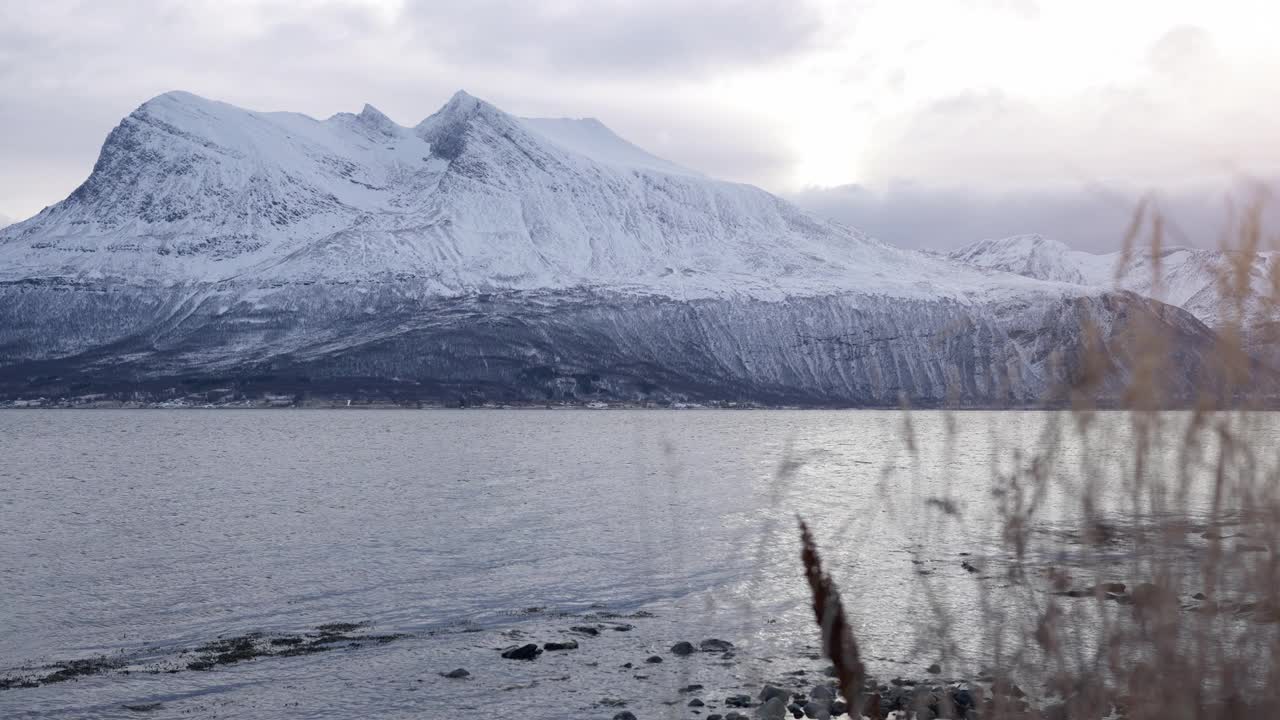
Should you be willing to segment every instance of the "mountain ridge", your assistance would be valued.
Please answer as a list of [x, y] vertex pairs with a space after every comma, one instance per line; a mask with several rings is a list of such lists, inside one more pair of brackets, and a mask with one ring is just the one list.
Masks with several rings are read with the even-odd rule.
[[1068, 382], [1069, 359], [1083, 351], [1086, 318], [1116, 344], [1109, 392], [1118, 392], [1126, 375], [1125, 328], [1138, 319], [1161, 325], [1182, 340], [1185, 357], [1171, 388], [1193, 392], [1213, 336], [1192, 317], [1136, 295], [1000, 273], [887, 245], [845, 226], [815, 218], [757, 187], [720, 181], [670, 166], [595, 122], [522, 120], [462, 91], [413, 128], [398, 125], [372, 106], [320, 120], [294, 113], [253, 111], [175, 91], [143, 103], [111, 132], [88, 180], [65, 200], [0, 233], [0, 396], [99, 389], [175, 392], [230, 384], [257, 393], [284, 385], [329, 394], [394, 393], [407, 397], [533, 402], [546, 400], [733, 401], [852, 405], [1033, 403]]
[[[698, 280], [712, 274], [730, 273], [738, 290], [769, 294], [782, 284], [790, 294], [813, 294], [804, 286], [815, 272], [826, 276], [815, 292], [838, 290], [874, 256], [891, 271], [912, 264], [930, 293], [957, 296], [984, 291], [975, 275], [967, 287], [954, 283], [956, 271], [807, 214], [755, 187], [714, 180], [667, 168], [602, 166], [586, 155], [566, 148], [565, 135], [539, 142], [552, 124], [534, 119], [535, 128], [464, 92], [456, 93], [441, 109], [412, 128], [400, 127], [368, 105], [359, 115], [337, 114], [323, 121], [292, 113], [259, 113], [173, 91], [146, 102], [113, 131], [90, 178], [67, 199], [0, 237], [0, 244], [34, 223], [48, 250], [51, 236], [72, 235], [70, 275], [84, 269], [91, 252], [134, 249], [136, 239], [151, 239], [160, 246], [146, 249], [175, 257], [207, 255], [215, 262], [189, 272], [191, 280], [216, 281], [257, 269], [253, 261], [268, 262], [271, 246], [285, 256], [300, 246], [360, 226], [361, 214], [420, 212], [422, 228], [440, 232], [450, 219], [437, 208], [409, 207], [431, 191], [470, 183], [489, 216], [512, 215], [504, 227], [472, 227], [475, 235], [526, 233], [528, 243], [538, 246], [540, 230], [578, 244], [549, 261], [556, 275], [577, 275], [569, 282], [586, 285], [603, 269], [608, 283], [642, 279], [637, 285], [673, 296], [705, 296], [725, 292], [727, 288]], [[529, 283], [512, 282], [510, 290], [547, 286], [546, 249], [534, 247], [519, 268], [496, 269], [482, 256], [477, 277], [455, 279], [452, 289], [488, 289], [481, 280], [534, 275]], [[115, 217], [77, 217], [77, 200], [87, 205], [114, 189], [125, 198]], [[83, 242], [96, 221], [107, 236], [123, 224], [128, 243], [96, 247]], [[857, 278], [858, 287], [903, 292], [900, 282], [880, 283], [881, 267]], [[595, 139], [615, 139], [614, 156], [644, 153], [599, 124]], [[485, 254], [482, 241], [451, 248], [459, 258]], [[231, 200], [221, 206], [188, 202], [192, 195], [211, 193]], [[149, 190], [140, 171], [159, 161], [164, 171]], [[75, 229], [39, 227], [43, 218], [62, 214]], [[716, 262], [697, 245], [714, 245], [738, 267]], [[653, 255], [670, 257], [679, 251], [674, 264], [640, 268]], [[599, 258], [591, 237], [610, 240], [612, 247]], [[658, 220], [678, 227], [635, 227], [659, 212]], [[690, 218], [683, 210], [692, 203], [703, 203], [708, 211]], [[618, 238], [637, 239], [626, 258], [620, 252]], [[396, 252], [394, 267], [413, 266], [414, 258]], [[475, 160], [462, 154], [468, 138], [477, 144]], [[524, 192], [517, 207], [499, 193]], [[626, 206], [630, 195], [643, 195], [644, 207]], [[568, 190], [577, 205], [557, 201], [556, 194]], [[9, 268], [25, 268], [24, 257], [9, 257]], [[125, 189], [106, 187], [123, 172]], [[182, 181], [203, 172], [201, 188]], [[676, 166], [644, 152], [649, 164]], [[572, 267], [579, 257], [590, 257], [592, 267]], [[88, 269], [109, 276], [111, 262]], [[623, 267], [609, 267], [610, 260], [631, 260]], [[334, 129], [353, 127], [355, 131], [335, 136]], [[130, 261], [129, 272], [147, 269]], [[523, 188], [505, 178], [519, 175]], [[395, 235], [401, 228], [378, 228]]]
[[[1174, 246], [1163, 248], [1158, 256], [1145, 248], [1107, 253], [1093, 253], [1075, 250], [1058, 241], [1039, 235], [1020, 235], [999, 239], [979, 241], [946, 254], [949, 258], [978, 268], [1009, 272], [1033, 278], [1057, 280], [1088, 287], [1126, 290], [1183, 308], [1211, 327], [1220, 327], [1229, 322], [1243, 322], [1246, 326], [1270, 321], [1269, 310], [1260, 299], [1271, 295], [1274, 274], [1280, 272], [1276, 253], [1262, 251], [1246, 258], [1235, 252]], [[1239, 271], [1241, 259], [1247, 265], [1248, 287], [1240, 318], [1228, 288]]]

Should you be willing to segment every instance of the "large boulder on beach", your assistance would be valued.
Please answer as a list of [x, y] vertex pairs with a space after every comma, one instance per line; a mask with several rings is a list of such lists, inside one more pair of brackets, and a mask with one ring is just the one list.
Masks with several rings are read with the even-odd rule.
[[731, 650], [735, 647], [731, 642], [724, 640], [711, 638], [703, 640], [700, 644], [700, 648], [702, 652], [726, 652]]
[[974, 695], [968, 687], [961, 686], [951, 690], [950, 695], [951, 701], [954, 707], [962, 714], [968, 710], [976, 707], [977, 703]]
[[784, 700], [789, 699], [791, 695], [790, 691], [771, 685], [765, 685], [758, 695], [758, 699], [766, 703], [775, 698], [780, 698]]
[[755, 716], [764, 720], [785, 720], [787, 713], [786, 702], [780, 697], [772, 697], [755, 710]]
[[520, 646], [513, 646], [502, 651], [501, 656], [506, 659], [527, 660], [534, 660], [544, 651], [535, 644], [530, 643]]
[[808, 718], [818, 718], [825, 720], [831, 717], [830, 707], [829, 703], [813, 701], [811, 700], [803, 706], [804, 715]]
[[829, 685], [822, 684], [814, 686], [808, 694], [810, 700], [829, 703], [835, 699], [836, 695], [835, 689]]
[[670, 652], [674, 655], [681, 657], [684, 657], [693, 654], [697, 649], [688, 641], [679, 641], [670, 648]]

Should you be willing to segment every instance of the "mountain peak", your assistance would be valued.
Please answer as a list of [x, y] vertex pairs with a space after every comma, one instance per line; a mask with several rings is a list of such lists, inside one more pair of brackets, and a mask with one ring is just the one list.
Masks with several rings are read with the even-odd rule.
[[1056, 239], [1047, 237], [1038, 233], [1028, 233], [1010, 236], [994, 242], [1010, 246], [1017, 245], [1022, 245], [1037, 248], [1041, 248], [1052, 249], [1056, 251], [1069, 251], [1070, 249], [1066, 244]]
[[450, 103], [473, 102], [482, 102], [480, 99], [470, 94], [464, 89], [459, 89], [453, 94], [448, 102]]
[[371, 104], [365, 103], [358, 117], [365, 120], [378, 120], [376, 121], [388, 120], [387, 116]]
[[949, 253], [951, 259], [976, 266], [1008, 272], [1039, 279], [1085, 285], [1086, 279], [1073, 257], [1078, 254], [1062, 242], [1036, 233], [978, 241]]
[[187, 91], [179, 90], [172, 90], [160, 94], [143, 103], [144, 106], [153, 104], [164, 103], [191, 104], [204, 104], [212, 101]]
[[198, 111], [225, 104], [220, 102], [205, 98], [186, 91], [172, 90], [156, 96], [148, 100], [138, 107], [135, 113], [154, 113], [163, 114], [174, 111], [183, 112]]
[[464, 119], [479, 114], [495, 114], [505, 116], [504, 112], [487, 102], [468, 93], [464, 90], [457, 90], [442, 107], [421, 123], [420, 127], [429, 123], [434, 119], [448, 118], [453, 119]]
[[440, 157], [451, 160], [457, 158], [465, 147], [467, 130], [470, 124], [478, 121], [510, 131], [518, 128], [518, 122], [511, 116], [489, 103], [473, 96], [460, 89], [437, 111], [420, 123], [414, 130], [420, 137], [432, 144], [434, 153]]
[[399, 128], [397, 124], [376, 108], [370, 104], [366, 103], [361, 111], [356, 117], [357, 121], [364, 126], [388, 136], [394, 135]]

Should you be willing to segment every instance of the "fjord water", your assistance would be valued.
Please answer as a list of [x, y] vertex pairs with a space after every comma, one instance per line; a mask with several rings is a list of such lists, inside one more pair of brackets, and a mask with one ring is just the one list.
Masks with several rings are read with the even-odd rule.
[[[563, 717], [566, 711], [613, 715], [597, 706], [603, 696], [624, 697], [632, 709], [654, 706], [653, 717], [683, 717], [659, 703], [684, 679], [749, 683], [787, 669], [819, 667], [798, 555], [797, 514], [810, 522], [874, 664], [929, 660], [912, 623], [931, 612], [920, 584], [931, 582], [954, 615], [958, 645], [973, 648], [981, 638], [975, 586], [959, 556], [996, 557], [992, 484], [1062, 416], [1038, 412], [599, 411], [567, 410], [385, 411], [99, 411], [0, 412], [0, 675], [53, 662], [97, 656], [163, 657], [217, 638], [246, 632], [299, 633], [328, 622], [358, 622], [407, 637], [391, 644], [297, 658], [264, 658], [207, 672], [107, 674], [42, 687], [0, 690], [0, 716], [129, 716], [124, 704], [154, 700], [159, 716], [201, 713], [239, 717], [352, 717], [466, 717], [482, 711], [491, 692], [524, 717]], [[612, 633], [574, 655], [525, 663], [497, 659], [496, 648], [516, 637], [548, 640], [582, 615], [640, 613], [645, 625], [634, 634]], [[674, 642], [716, 636], [732, 639], [743, 651], [733, 669], [656, 666], [652, 676], [611, 675], [620, 664], [664, 651]], [[1126, 455], [1123, 414], [1103, 415], [1096, 435], [1118, 441], [1087, 446], [1067, 440], [1060, 454], [1068, 474], [1081, 455], [1119, 469]], [[1068, 517], [1074, 504], [1068, 492], [1048, 500], [1047, 521]], [[462, 664], [473, 671], [471, 683], [443, 680], [437, 673]], [[1277, 423], [1267, 420], [1259, 431], [1274, 440]]]

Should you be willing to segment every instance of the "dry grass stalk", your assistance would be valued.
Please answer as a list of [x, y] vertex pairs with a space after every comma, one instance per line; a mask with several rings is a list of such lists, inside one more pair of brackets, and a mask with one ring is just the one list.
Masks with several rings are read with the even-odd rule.
[[[1258, 353], [1261, 328], [1274, 326], [1280, 291], [1280, 272], [1265, 252], [1261, 198], [1232, 224], [1216, 289], [1224, 314], [1204, 366], [1197, 408], [1190, 414], [1167, 414], [1173, 357], [1180, 351], [1157, 315], [1134, 318], [1112, 347], [1104, 347], [1086, 322], [1084, 353], [1072, 360], [1071, 406], [1081, 467], [1060, 467], [1064, 434], [1037, 445], [1012, 477], [1000, 478], [996, 512], [1012, 575], [1032, 580], [1001, 607], [1000, 619], [1026, 618], [1025, 630], [1009, 633], [993, 618], [987, 651], [999, 672], [1016, 673], [1027, 686], [1045, 688], [1046, 717], [1098, 719], [1114, 713], [1130, 719], [1277, 717], [1280, 703], [1280, 487], [1276, 447], [1268, 442], [1275, 425], [1249, 409], [1274, 405], [1273, 370]], [[1125, 236], [1119, 276], [1139, 257], [1150, 267], [1152, 290], [1161, 291], [1167, 222], [1151, 201], [1142, 201]], [[1117, 355], [1126, 361], [1124, 433], [1109, 437], [1090, 430], [1096, 406]], [[1076, 502], [1073, 516], [1082, 528], [1070, 542], [1044, 532], [1056, 518], [1037, 519], [1038, 499], [1055, 486]], [[1094, 592], [1090, 600], [1058, 600], [1067, 588], [1099, 587], [1121, 579], [1129, 584], [1127, 593]], [[1035, 582], [1047, 572], [1036, 558], [1072, 558], [1070, 568], [1049, 566], [1045, 584]], [[1001, 648], [1000, 637], [1028, 637], [1023, 646]], [[1120, 528], [1097, 536], [1086, 531], [1093, 526]], [[1178, 458], [1173, 473], [1168, 458]]]
[[[1103, 331], [1084, 303], [1070, 309], [1082, 328], [1080, 345], [1056, 351], [1068, 379], [1045, 402], [1068, 412], [1045, 414], [1043, 427], [1030, 447], [1020, 440], [1009, 447], [1013, 463], [994, 469], [990, 482], [991, 551], [991, 582], [979, 577], [978, 628], [960, 660], [1027, 689], [1029, 705], [993, 694], [977, 714], [983, 720], [1210, 719], [1280, 717], [1280, 449], [1280, 422], [1256, 409], [1277, 407], [1280, 384], [1280, 243], [1263, 229], [1264, 196], [1260, 195], [1234, 217], [1212, 290], [1222, 311], [1208, 342], [1191, 348], [1180, 344], [1170, 325], [1196, 329], [1181, 310], [1162, 305], [1126, 305], [1131, 310]], [[845, 696], [857, 703], [867, 676], [845, 611], [802, 520], [803, 559], [826, 654], [834, 664]], [[1150, 197], [1139, 205], [1125, 236], [1117, 280], [1139, 265], [1150, 270], [1152, 292], [1170, 291], [1181, 279], [1168, 267], [1166, 234], [1179, 234]], [[954, 586], [922, 575], [918, 578], [935, 616], [916, 623], [928, 653], [959, 646], [945, 599]], [[901, 441], [915, 464], [934, 441], [905, 411]], [[961, 522], [932, 493], [918, 498], [940, 534]], [[1190, 384], [1178, 385], [1178, 371], [1193, 360], [1199, 370]], [[1126, 410], [1105, 413], [1115, 398]]]
[[833, 664], [841, 691], [851, 706], [851, 712], [862, 707], [861, 697], [863, 684], [866, 674], [857, 643], [840, 599], [839, 591], [830, 577], [823, 569], [812, 534], [803, 519], [798, 518], [802, 543], [802, 560], [813, 599], [815, 618], [820, 630], [823, 651]]

